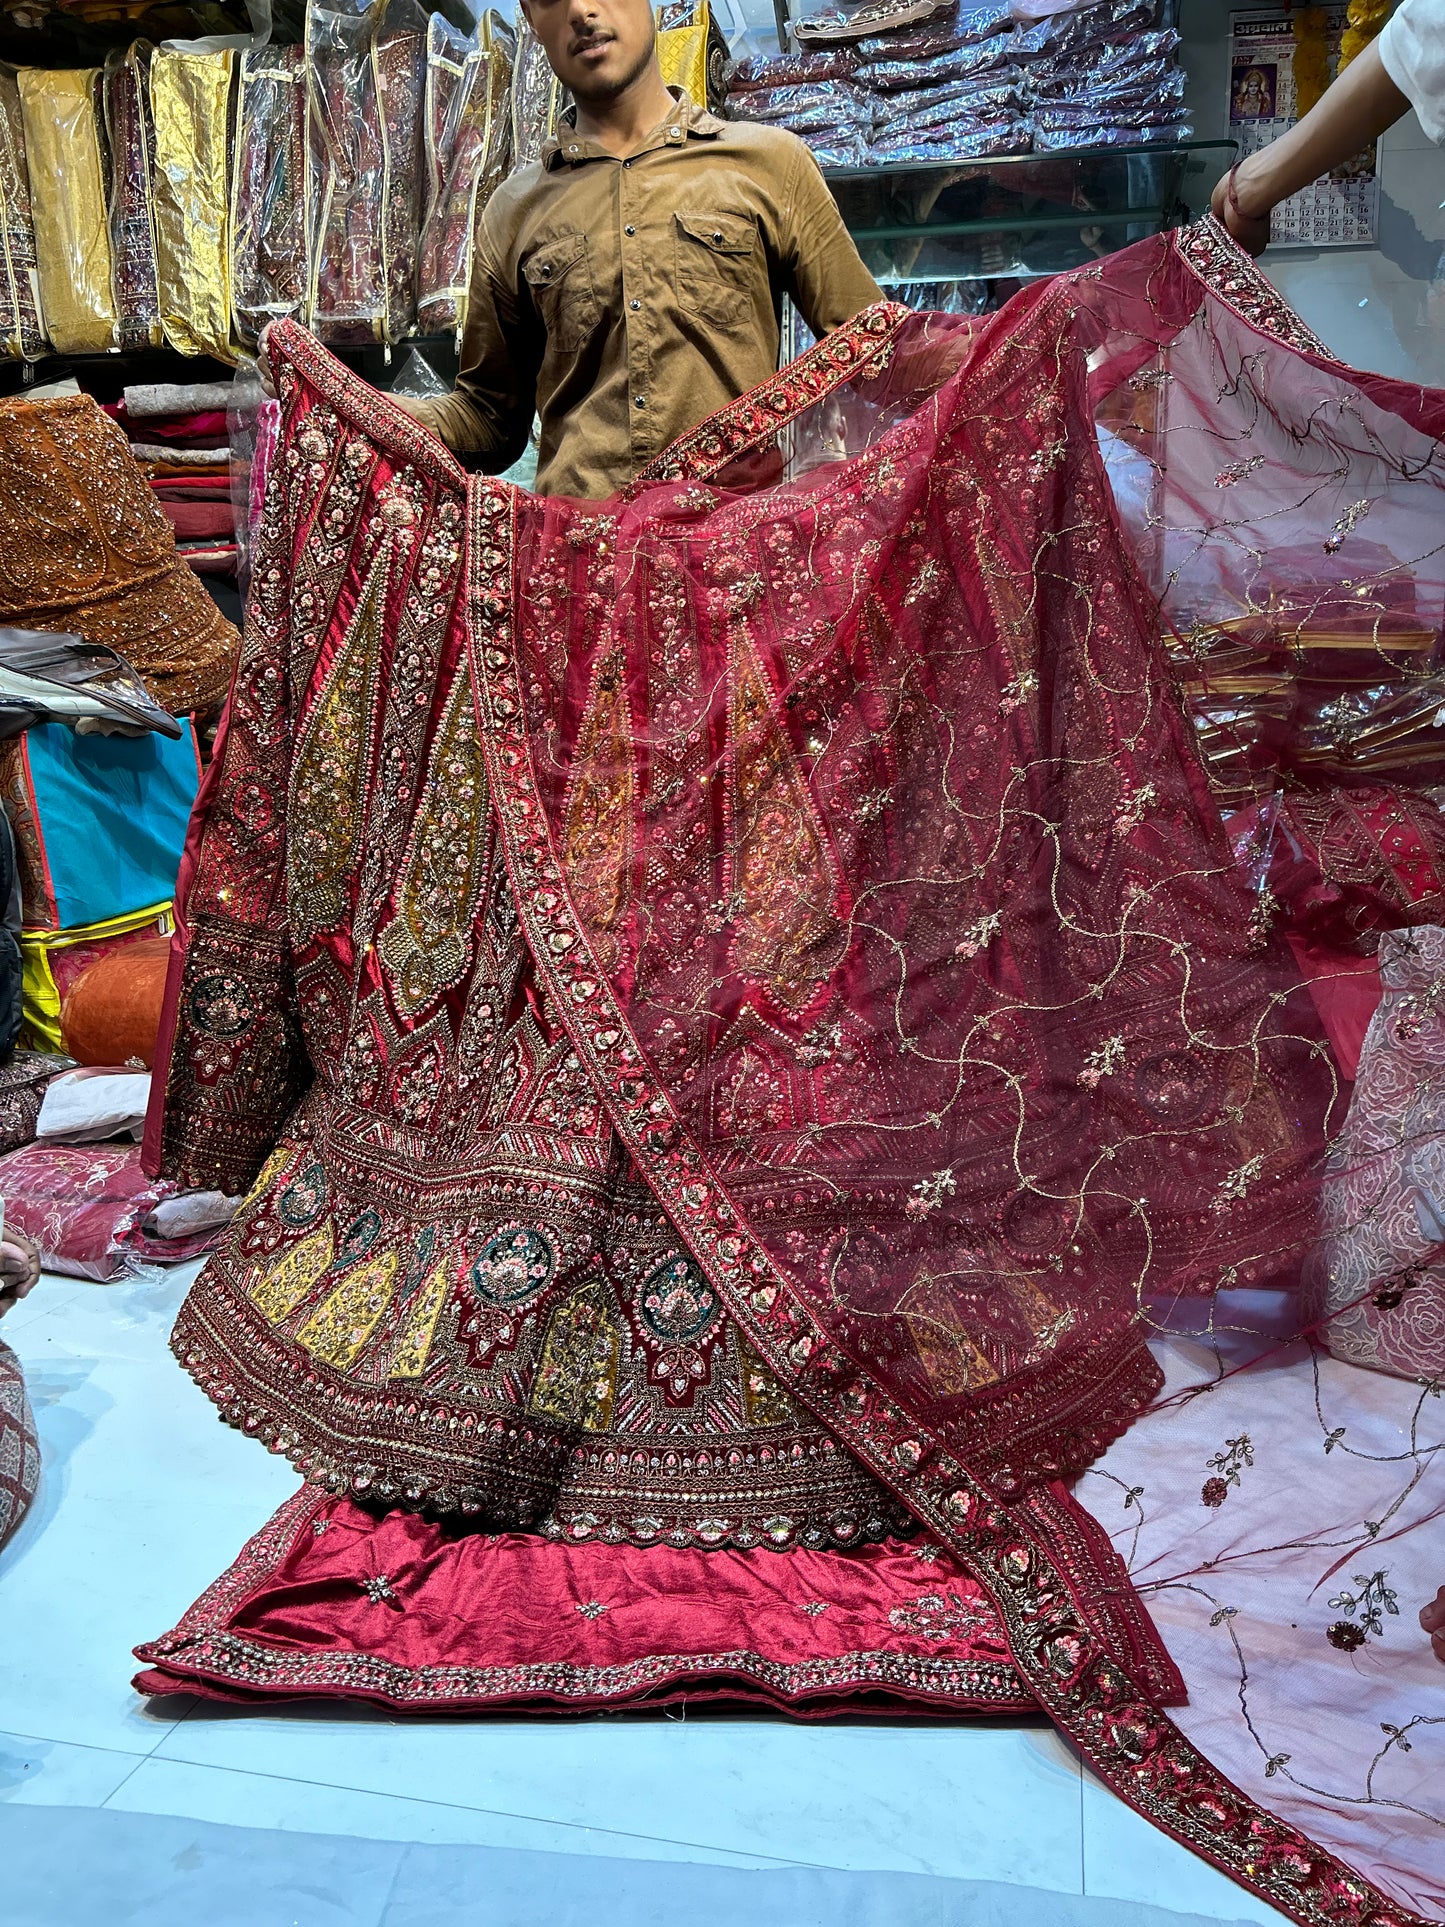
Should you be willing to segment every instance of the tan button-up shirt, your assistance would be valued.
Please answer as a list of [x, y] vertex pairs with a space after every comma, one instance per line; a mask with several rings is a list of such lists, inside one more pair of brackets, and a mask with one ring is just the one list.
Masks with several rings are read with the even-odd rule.
[[537, 413], [541, 426], [537, 487], [543, 493], [599, 498], [617, 491], [670, 442], [777, 371], [781, 296], [788, 293], [815, 335], [830, 331], [879, 298], [809, 149], [794, 136], [769, 126], [721, 121], [677, 95], [675, 114], [625, 161], [563, 129], [537, 162], [518, 170], [489, 202], [477, 236], [457, 386], [450, 395], [406, 404], [454, 450], [496, 473], [519, 459]]

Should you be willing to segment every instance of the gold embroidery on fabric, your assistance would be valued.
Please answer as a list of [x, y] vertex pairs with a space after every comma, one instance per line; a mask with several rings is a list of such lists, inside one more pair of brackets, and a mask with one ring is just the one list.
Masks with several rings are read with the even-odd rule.
[[966, 1392], [997, 1381], [1000, 1373], [966, 1330], [958, 1307], [943, 1289], [934, 1287], [908, 1299], [908, 1331], [932, 1386], [946, 1396]]
[[616, 1396], [620, 1341], [614, 1310], [602, 1281], [596, 1279], [580, 1287], [558, 1307], [550, 1322], [529, 1403], [529, 1410], [585, 1431], [604, 1431], [609, 1427]]
[[270, 1323], [278, 1324], [291, 1313], [331, 1263], [334, 1253], [334, 1239], [331, 1225], [328, 1220], [318, 1229], [287, 1250], [269, 1269], [252, 1289], [250, 1295], [257, 1308]]
[[731, 959], [738, 970], [767, 984], [786, 1008], [800, 1008], [840, 960], [846, 936], [833, 908], [837, 887], [826, 842], [806, 780], [796, 760], [784, 724], [771, 711], [764, 672], [742, 622], [732, 628], [729, 699], [731, 895], [738, 912]]
[[565, 813], [563, 855], [578, 908], [595, 941], [599, 960], [608, 970], [615, 969], [618, 958], [617, 932], [628, 911], [633, 864], [632, 825], [634, 791], [631, 718], [624, 685], [624, 664], [620, 649], [607, 657], [596, 673], [574, 760]]
[[396, 1251], [390, 1251], [357, 1267], [319, 1306], [297, 1333], [297, 1341], [317, 1359], [344, 1371], [352, 1365], [391, 1301], [400, 1260]]
[[450, 1262], [445, 1260], [434, 1268], [418, 1295], [411, 1311], [389, 1373], [391, 1378], [419, 1378], [424, 1374], [435, 1339], [437, 1323], [447, 1296], [450, 1277]]
[[387, 575], [384, 549], [363, 588], [356, 610], [297, 748], [292, 788], [288, 853], [292, 942], [298, 946], [338, 923], [342, 912], [342, 880], [350, 873], [358, 841], [369, 736], [369, 718], [375, 713], [374, 686], [381, 651]]
[[738, 1346], [745, 1423], [749, 1428], [790, 1427], [805, 1421], [805, 1415], [752, 1348], [739, 1333]]
[[378, 941], [382, 960], [394, 980], [396, 1006], [403, 1017], [414, 1018], [430, 1001], [462, 979], [470, 960], [481, 870], [486, 851], [489, 818], [487, 785], [469, 675], [463, 662], [444, 711], [429, 762], [421, 811], [401, 880], [397, 910]]

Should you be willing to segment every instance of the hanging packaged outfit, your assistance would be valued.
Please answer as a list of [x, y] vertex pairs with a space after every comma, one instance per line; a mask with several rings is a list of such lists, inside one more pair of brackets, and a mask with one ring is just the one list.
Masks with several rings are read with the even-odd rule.
[[358, 0], [354, 6], [322, 7], [312, 0], [307, 9], [308, 159], [311, 226], [307, 321], [321, 339], [336, 344], [395, 343], [409, 331], [415, 314], [417, 237], [422, 218], [423, 122], [427, 21], [408, 0]]
[[157, 48], [150, 61], [151, 103], [155, 144], [153, 190], [160, 317], [167, 342], [179, 352], [232, 361], [229, 207], [230, 201], [230, 108], [235, 55], [231, 49], [199, 53], [176, 41]]
[[487, 14], [472, 41], [464, 41], [434, 15], [428, 62], [427, 151], [430, 197], [419, 249], [418, 328], [423, 333], [464, 330], [474, 241], [485, 206], [507, 174], [510, 158], [511, 125], [510, 106], [515, 35], [497, 15]]
[[231, 271], [233, 312], [237, 336], [252, 349], [269, 321], [301, 313], [308, 291], [308, 252], [306, 185], [306, 51], [304, 46], [276, 47], [268, 46], [243, 51], [238, 66], [238, 128], [231, 217]]
[[35, 359], [44, 352], [46, 341], [40, 298], [35, 235], [22, 110], [15, 70], [0, 64], [0, 354], [14, 358]]
[[160, 320], [152, 182], [155, 153], [154, 127], [151, 116], [150, 73], [151, 46], [138, 41], [125, 51], [111, 55], [103, 75], [102, 98], [109, 156], [109, 217], [113, 287], [117, 312], [117, 344], [124, 352], [163, 346], [164, 338]]

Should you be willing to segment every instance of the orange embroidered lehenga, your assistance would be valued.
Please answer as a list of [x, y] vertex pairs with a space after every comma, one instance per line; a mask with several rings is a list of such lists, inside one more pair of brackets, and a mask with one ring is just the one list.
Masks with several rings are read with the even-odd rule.
[[[1274, 843], [1283, 771], [1344, 808], [1367, 844], [1383, 803], [1441, 774], [1409, 702], [1440, 650], [1439, 397], [1340, 369], [1210, 224], [1034, 289], [980, 320], [874, 308], [673, 449], [613, 502], [546, 501], [459, 471], [439, 445], [288, 325], [272, 336], [285, 394], [241, 669], [189, 845], [163, 1041], [171, 1063], [147, 1155], [169, 1175], [250, 1195], [177, 1322], [175, 1351], [228, 1417], [292, 1459], [310, 1483], [170, 1634], [144, 1648], [146, 1691], [360, 1694], [393, 1706], [592, 1705], [677, 1693], [765, 1697], [801, 1713], [1041, 1704], [1128, 1800], [1302, 1921], [1409, 1918], [1289, 1825], [1238, 1794], [1163, 1712], [1185, 1689], [1107, 1538], [1068, 1485], [1157, 1395], [1150, 1334], [1167, 1302], [1292, 1283], [1315, 1235], [1319, 1156], [1349, 1097], [1327, 946], [1297, 944]], [[1445, 909], [1436, 814], [1417, 808], [1413, 866], [1382, 836], [1373, 865], [1321, 863], [1343, 912], [1336, 947]]]

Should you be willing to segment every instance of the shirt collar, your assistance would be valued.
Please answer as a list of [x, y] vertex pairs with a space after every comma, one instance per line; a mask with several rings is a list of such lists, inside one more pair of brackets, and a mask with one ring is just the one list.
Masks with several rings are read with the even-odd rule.
[[[713, 139], [724, 131], [725, 123], [692, 101], [686, 90], [670, 88], [676, 112], [660, 123], [647, 138], [632, 159], [661, 147], [681, 147], [691, 138]], [[565, 165], [575, 166], [592, 159], [618, 159], [598, 144], [577, 138], [575, 131], [575, 106], [569, 106], [559, 118], [557, 134], [549, 138], [541, 149], [540, 158], [545, 170], [554, 171]]]

